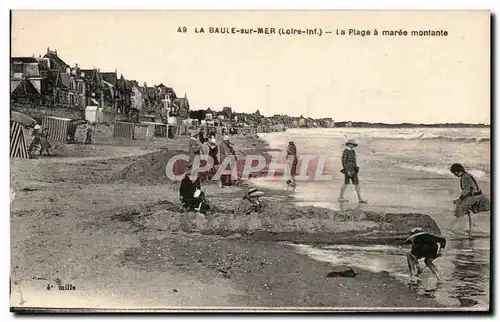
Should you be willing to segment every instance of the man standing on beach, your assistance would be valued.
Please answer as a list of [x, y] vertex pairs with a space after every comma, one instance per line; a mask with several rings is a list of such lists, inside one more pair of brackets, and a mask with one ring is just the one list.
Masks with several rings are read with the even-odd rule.
[[344, 175], [344, 183], [341, 189], [339, 200], [341, 202], [349, 201], [344, 198], [344, 193], [347, 186], [351, 181], [354, 185], [358, 196], [359, 203], [368, 203], [362, 198], [359, 184], [359, 180], [358, 176], [359, 168], [356, 161], [356, 155], [354, 149], [357, 145], [357, 144], [353, 139], [349, 139], [346, 144], [346, 148], [343, 153], [342, 158], [342, 164], [343, 168], [341, 171]]
[[290, 171], [291, 180], [288, 180], [287, 183], [288, 186], [295, 187], [296, 183], [295, 181], [295, 177], [297, 170], [298, 161], [297, 152], [297, 148], [294, 142], [295, 141], [290, 140], [287, 149], [287, 161]]

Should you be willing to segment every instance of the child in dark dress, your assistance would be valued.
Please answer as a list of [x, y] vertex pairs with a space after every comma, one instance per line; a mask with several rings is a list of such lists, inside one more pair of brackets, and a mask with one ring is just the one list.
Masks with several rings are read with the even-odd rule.
[[442, 281], [437, 268], [433, 262], [436, 258], [442, 256], [442, 252], [446, 245], [446, 239], [431, 234], [424, 231], [420, 228], [413, 228], [410, 235], [405, 241], [404, 244], [413, 244], [410, 253], [408, 253], [407, 258], [410, 274], [412, 279], [416, 268], [417, 271], [416, 278], [423, 272], [419, 265], [419, 259], [424, 258], [424, 263], [436, 277], [439, 283]]

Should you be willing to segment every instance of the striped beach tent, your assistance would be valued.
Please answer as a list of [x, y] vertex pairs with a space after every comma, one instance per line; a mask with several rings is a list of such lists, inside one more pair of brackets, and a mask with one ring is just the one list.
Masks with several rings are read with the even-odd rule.
[[148, 133], [147, 137], [154, 137], [152, 136], [158, 137], [162, 137], [166, 138], [167, 136], [167, 124], [152, 122], [141, 122], [141, 124], [145, 124], [148, 125]]
[[67, 138], [71, 125], [71, 119], [47, 116], [42, 119], [42, 126], [48, 129], [48, 139], [55, 142], [66, 142]]
[[26, 144], [23, 128], [24, 128], [22, 124], [11, 120], [10, 125], [10, 158], [24, 158], [28, 159], [29, 157], [28, 150]]
[[113, 136], [115, 137], [119, 137], [124, 138], [133, 139], [135, 134], [135, 124], [130, 122], [115, 122], [114, 125], [114, 129]]
[[156, 124], [155, 127], [155, 136], [160, 137], [166, 138], [168, 135], [168, 128], [167, 124]]

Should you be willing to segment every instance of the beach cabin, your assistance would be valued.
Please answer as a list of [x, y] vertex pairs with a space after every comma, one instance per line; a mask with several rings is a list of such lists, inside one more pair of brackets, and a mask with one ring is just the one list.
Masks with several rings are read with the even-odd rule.
[[129, 122], [118, 122], [118, 121], [114, 123], [113, 136], [113, 137], [117, 137], [130, 139], [134, 139], [135, 137], [135, 123]]
[[24, 126], [20, 123], [10, 120], [10, 158], [20, 158], [29, 159], [29, 155], [24, 132]]
[[[91, 123], [97, 123], [103, 121], [101, 120], [103, 119], [99, 120], [99, 111], [100, 112], [98, 106], [87, 106], [85, 109], [85, 120], [90, 122]], [[100, 113], [101, 114], [102, 116], [102, 113]]]
[[42, 126], [48, 129], [48, 140], [55, 142], [66, 142], [71, 125], [72, 119], [49, 116], [47, 116], [42, 119]]
[[167, 137], [168, 129], [168, 128], [167, 124], [160, 123], [156, 122], [141, 122], [141, 125], [145, 125], [147, 126], [146, 133], [146, 140], [148, 140], [154, 137]]

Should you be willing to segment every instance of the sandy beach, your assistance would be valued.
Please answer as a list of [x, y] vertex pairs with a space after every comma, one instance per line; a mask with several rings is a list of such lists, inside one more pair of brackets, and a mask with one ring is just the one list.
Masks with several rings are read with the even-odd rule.
[[[204, 224], [192, 224], [189, 218], [198, 219], [197, 214], [173, 214], [169, 209], [178, 204], [178, 186], [164, 178], [164, 165], [169, 156], [187, 149], [187, 138], [172, 140], [132, 141], [109, 139], [109, 129], [103, 129], [96, 137], [98, 144], [91, 146], [56, 144], [55, 156], [31, 160], [11, 159], [11, 185], [17, 195], [11, 206], [11, 310], [43, 307], [65, 307], [99, 309], [156, 308], [241, 308], [247, 310], [254, 308], [334, 308], [341, 309], [370, 307], [375, 308], [443, 308], [434, 300], [411, 292], [407, 286], [387, 274], [356, 270], [356, 277], [325, 277], [335, 268], [332, 264], [316, 261], [277, 241], [315, 242], [314, 237], [299, 239], [299, 236], [311, 236], [303, 226], [298, 232], [286, 227], [288, 234], [263, 233], [259, 228], [247, 234], [238, 227], [223, 232], [214, 228], [216, 219], [204, 218]], [[229, 207], [249, 186], [245, 184], [223, 189], [211, 182], [203, 187], [206, 193], [220, 208]], [[238, 150], [264, 153], [267, 147], [258, 137], [235, 137], [234, 141]], [[268, 190], [268, 196], [291, 209], [300, 208], [287, 201], [282, 192]], [[357, 226], [372, 222], [365, 213], [366, 218], [354, 223], [355, 228], [344, 228], [348, 240]], [[310, 218], [325, 212], [325, 222], [330, 220], [328, 210], [311, 207]], [[76, 290], [58, 290], [58, 285], [70, 285]], [[178, 228], [172, 228], [173, 219], [181, 221]], [[238, 224], [251, 230], [248, 222]], [[321, 236], [329, 236], [325, 227]], [[330, 242], [326, 239], [317, 242]]]

